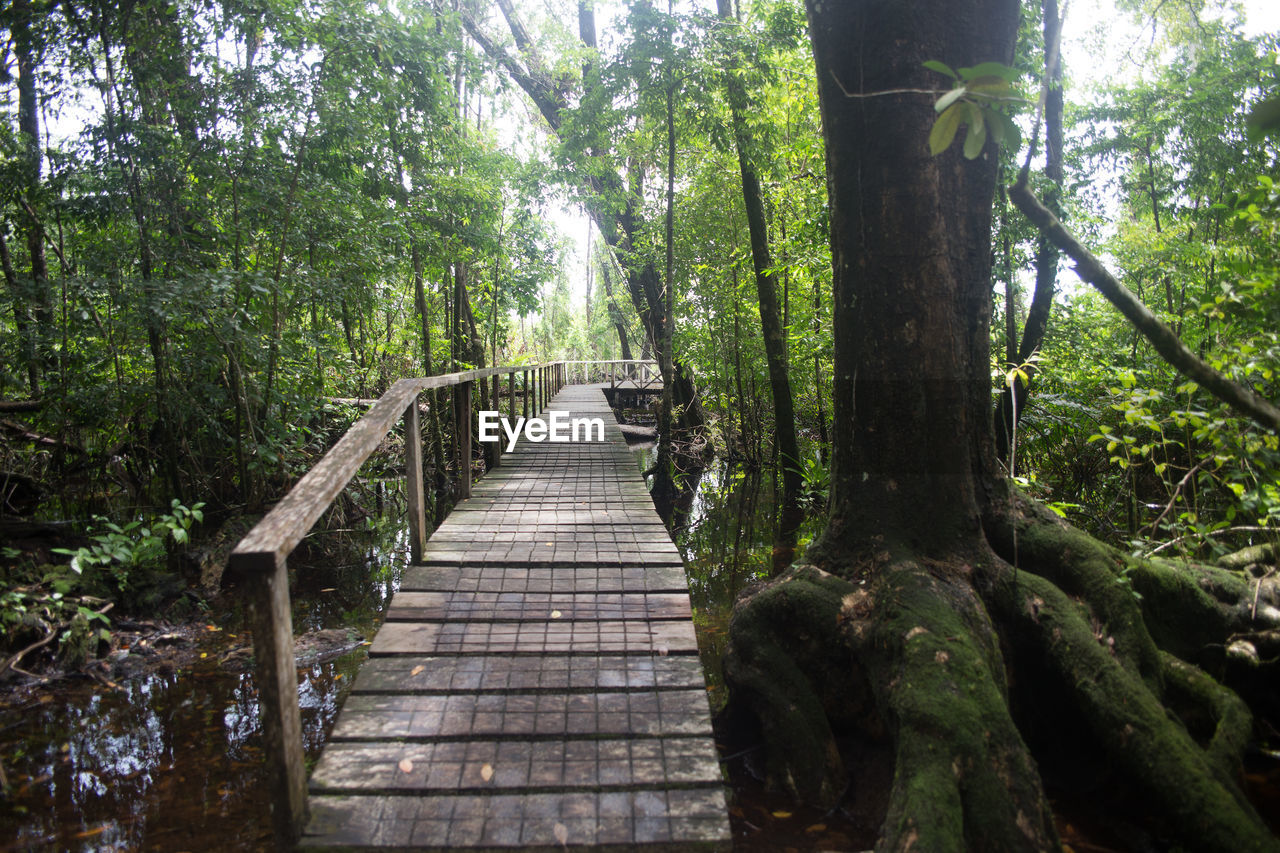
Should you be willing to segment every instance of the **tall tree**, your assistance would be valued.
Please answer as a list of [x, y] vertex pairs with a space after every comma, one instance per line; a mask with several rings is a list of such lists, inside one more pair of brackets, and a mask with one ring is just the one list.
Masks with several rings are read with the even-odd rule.
[[[641, 169], [631, 168], [625, 172], [609, 160], [612, 153], [603, 132], [592, 133], [584, 149], [586, 156], [578, 173], [587, 196], [585, 204], [607, 246], [614, 251], [624, 274], [628, 292], [645, 329], [647, 341], [662, 362], [661, 348], [666, 325], [675, 321], [668, 315], [660, 276], [652, 258], [639, 250], [639, 237], [645, 223], [641, 213], [642, 195], [636, 191]], [[552, 132], [564, 140], [566, 119], [577, 118], [569, 107], [569, 85], [564, 78], [553, 75], [541, 58], [523, 22], [509, 0], [500, 0], [499, 6], [519, 55], [513, 56], [468, 15], [462, 17], [468, 31], [495, 62], [522, 88], [538, 109]], [[685, 428], [701, 427], [705, 419], [692, 377], [679, 360], [671, 357], [672, 375], [663, 382], [672, 386], [673, 404], [680, 412], [680, 425]], [[602, 97], [598, 70], [588, 58], [579, 103], [589, 103]], [[595, 43], [594, 14], [579, 14], [580, 39], [585, 46]]]
[[44, 45], [40, 25], [47, 13], [44, 4], [34, 4], [29, 0], [16, 0], [5, 16], [10, 30], [17, 67], [18, 124], [21, 159], [19, 198], [15, 199], [21, 211], [18, 218], [24, 224], [30, 276], [26, 294], [15, 293], [15, 310], [25, 314], [24, 304], [34, 304], [35, 327], [26, 324], [24, 316], [18, 321], [28, 336], [25, 348], [31, 395], [39, 396], [41, 392], [41, 377], [47, 366], [52, 338], [53, 316], [45, 248], [45, 232], [38, 213], [44, 158], [41, 139], [39, 87], [37, 77]]
[[[1186, 641], [1167, 628], [1170, 597], [1148, 611], [1119, 579], [1122, 571], [1170, 582], [1167, 567], [1129, 562], [1010, 492], [994, 463], [989, 370], [991, 219], [997, 152], [969, 112], [969, 159], [955, 146], [934, 158], [926, 144], [935, 121], [936, 78], [925, 61], [957, 67], [1011, 61], [1018, 16], [1016, 0], [848, 0], [807, 2], [826, 144], [834, 283], [834, 436], [829, 526], [807, 556], [823, 569], [803, 565], [752, 598], [735, 614], [726, 666], [733, 704], [746, 709], [764, 731], [771, 779], [806, 797], [834, 802], [848, 778], [832, 735], [835, 725], [888, 736], [894, 761], [893, 784], [877, 850], [1046, 850], [1059, 845], [1035, 758], [1050, 762], [1065, 740], [1072, 755], [1102, 755], [1188, 847], [1206, 850], [1276, 850], [1276, 841], [1232, 781], [1249, 728], [1233, 695], [1167, 651]], [[1189, 692], [1218, 709], [1219, 731], [1206, 748], [1173, 715]], [[1180, 607], [1212, 606], [1192, 595]]]
[[[779, 546], [776, 550], [778, 566], [790, 564], [801, 519], [800, 498], [801, 479], [795, 412], [787, 361], [786, 336], [778, 300], [777, 273], [771, 253], [763, 194], [755, 162], [755, 146], [746, 120], [751, 106], [738, 62], [731, 57], [727, 66], [725, 80], [747, 219], [762, 331], [774, 410], [775, 440], [780, 460], [783, 488], [778, 532]], [[717, 0], [718, 13], [722, 26], [729, 27], [735, 22], [730, 0]]]
[[[1017, 426], [1024, 412], [1036, 366], [1033, 359], [1044, 341], [1056, 287], [1059, 254], [1056, 246], [1042, 234], [1038, 239], [1035, 258], [1036, 274], [1032, 300], [1019, 342], [1013, 312], [1015, 300], [1010, 300], [1007, 310], [1007, 352], [1013, 355], [1005, 367], [1012, 372], [1001, 393], [996, 416], [996, 448], [998, 457], [1016, 474], [1016, 461], [1010, 454]], [[1064, 130], [1063, 125], [1064, 95], [1061, 83], [1060, 37], [1063, 24], [1057, 0], [1042, 0], [1044, 75], [1045, 176], [1048, 181], [1044, 201], [1056, 214], [1061, 215], [1060, 197], [1064, 178]], [[1005, 287], [1013, 288], [1011, 276]]]

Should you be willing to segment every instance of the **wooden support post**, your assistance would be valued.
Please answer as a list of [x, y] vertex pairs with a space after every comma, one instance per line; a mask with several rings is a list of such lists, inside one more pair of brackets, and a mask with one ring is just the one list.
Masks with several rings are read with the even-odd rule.
[[425, 504], [420, 419], [417, 396], [404, 412], [407, 507], [411, 562], [420, 563], [426, 544], [428, 534], [425, 516]]
[[[503, 453], [503, 442], [500, 436], [498, 441], [489, 443], [490, 448], [487, 452], [487, 458], [492, 469], [500, 466]], [[500, 401], [500, 374], [494, 374], [492, 378], [492, 411], [501, 412]], [[486, 380], [481, 380], [482, 396], [487, 384]]]
[[522, 394], [523, 416], [526, 420], [530, 417], [531, 412], [530, 389], [530, 371], [525, 369], [522, 373]]
[[293, 849], [307, 819], [306, 774], [299, 706], [287, 569], [284, 557], [271, 554], [235, 555], [237, 570], [245, 572], [256, 663], [256, 676], [271, 803], [272, 821], [278, 849]]
[[458, 494], [459, 500], [471, 497], [471, 456], [472, 434], [472, 381], [467, 381], [454, 386], [455, 439], [458, 450], [459, 477]]
[[507, 374], [508, 381], [509, 407], [510, 418], [514, 422], [517, 416], [517, 409], [515, 388], [516, 382], [516, 372], [512, 371]]

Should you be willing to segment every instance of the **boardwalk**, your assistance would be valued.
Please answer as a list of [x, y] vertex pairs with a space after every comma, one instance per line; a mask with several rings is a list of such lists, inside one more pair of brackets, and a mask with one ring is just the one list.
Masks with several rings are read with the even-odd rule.
[[726, 807], [680, 556], [667, 535], [598, 386], [568, 386], [553, 399], [551, 408], [606, 421], [606, 442], [552, 443], [523, 442], [480, 482], [430, 539], [422, 564], [409, 568], [310, 781], [310, 811], [303, 846], [392, 849], [654, 847], [681, 850], [728, 848]]

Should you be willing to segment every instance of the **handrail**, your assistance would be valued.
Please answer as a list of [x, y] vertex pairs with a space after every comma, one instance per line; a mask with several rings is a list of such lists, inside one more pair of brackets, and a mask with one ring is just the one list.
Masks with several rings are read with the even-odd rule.
[[[229, 557], [228, 569], [246, 578], [264, 740], [268, 759], [273, 827], [281, 847], [295, 844], [307, 817], [306, 778], [294, 654], [287, 558], [402, 416], [405, 423], [406, 473], [411, 559], [420, 560], [427, 539], [418, 396], [424, 390], [453, 388], [454, 429], [460, 462], [460, 497], [470, 497], [471, 440], [474, 433], [472, 402], [473, 383], [494, 378], [493, 397], [498, 399], [499, 377], [507, 375], [512, 418], [516, 417], [516, 373], [522, 374], [523, 415], [527, 417], [548, 406], [551, 396], [567, 383], [569, 365], [593, 363], [556, 361], [537, 364], [484, 368], [430, 377], [399, 379], [239, 542]], [[499, 465], [503, 447], [496, 442], [492, 464]], [[620, 365], [629, 362], [594, 362]]]

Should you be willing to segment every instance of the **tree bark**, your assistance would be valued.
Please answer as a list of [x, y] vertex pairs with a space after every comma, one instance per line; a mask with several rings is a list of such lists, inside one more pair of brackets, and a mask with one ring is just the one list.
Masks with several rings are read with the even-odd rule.
[[625, 319], [615, 301], [612, 286], [612, 260], [608, 253], [598, 253], [601, 283], [605, 292], [609, 316], [618, 334], [622, 359], [630, 361], [633, 357], [628, 338]]

